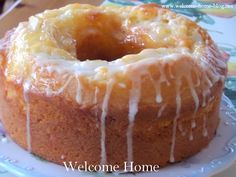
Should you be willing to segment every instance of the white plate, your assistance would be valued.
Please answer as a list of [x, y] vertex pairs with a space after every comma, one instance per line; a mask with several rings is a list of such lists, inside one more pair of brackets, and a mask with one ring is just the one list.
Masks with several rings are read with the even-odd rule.
[[[225, 169], [231, 165], [236, 159], [236, 110], [229, 99], [225, 96], [223, 96], [221, 106], [221, 122], [217, 132], [216, 136], [207, 148], [203, 150], [199, 153], [193, 157], [181, 163], [176, 164], [162, 169], [158, 172], [146, 173], [139, 173], [135, 175], [135, 176], [139, 177], [151, 177], [155, 176], [162, 177], [207, 177], [217, 173]], [[92, 176], [105, 176], [105, 174], [99, 173], [71, 172], [73, 171], [67, 172], [65, 168], [62, 166], [57, 165], [43, 160], [30, 154], [21, 148], [7, 137], [6, 137], [1, 125], [0, 130], [1, 137], [0, 146], [0, 166], [17, 176], [26, 177], [69, 177]], [[119, 176], [133, 176], [133, 174], [125, 174]], [[114, 176], [114, 174], [106, 174], [106, 176]]]

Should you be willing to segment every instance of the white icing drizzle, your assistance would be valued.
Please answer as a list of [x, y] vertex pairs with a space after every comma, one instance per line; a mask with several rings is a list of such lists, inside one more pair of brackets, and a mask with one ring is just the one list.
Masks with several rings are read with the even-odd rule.
[[61, 160], [64, 160], [66, 158], [64, 157], [66, 156], [62, 155], [60, 156]]
[[[196, 126], [196, 122], [197, 121], [193, 120], [191, 122], [191, 128], [196, 128], [197, 124]], [[196, 113], [195, 112], [195, 114], [196, 114]], [[195, 117], [194, 116], [194, 118], [195, 118]]]
[[126, 88], [126, 85], [124, 83], [120, 83], [117, 85], [121, 88]]
[[202, 107], [205, 107], [207, 102], [208, 102], [207, 98], [210, 96], [211, 92], [210, 88], [214, 85], [213, 84], [209, 79], [207, 73], [207, 71], [204, 72], [203, 82], [204, 86], [203, 84], [202, 95], [203, 98], [202, 103]]
[[208, 102], [212, 102], [214, 100], [215, 96], [213, 94], [213, 96], [209, 98]]
[[210, 77], [212, 82], [211, 81], [211, 85], [212, 87], [214, 82], [215, 84], [218, 80], [219, 82], [220, 77], [219, 79], [219, 74], [216, 73], [215, 69], [213, 69], [208, 71], [207, 72], [207, 76]]
[[157, 103], [161, 103], [162, 101], [161, 88], [160, 80], [158, 80], [155, 88], [156, 88], [156, 101]]
[[31, 124], [30, 117], [30, 105], [29, 92], [31, 85], [30, 80], [28, 80], [24, 82], [23, 87], [23, 94], [26, 110], [26, 134], [27, 148], [28, 152], [31, 152], [31, 133], [30, 122]]
[[213, 85], [213, 84], [208, 77], [207, 73], [204, 74], [206, 74], [205, 77], [206, 80], [208, 85], [210, 86], [208, 87], [212, 87]]
[[214, 59], [211, 60], [216, 64], [216, 66], [220, 67], [218, 68], [223, 68], [223, 69], [227, 67], [227, 66], [226, 62], [223, 62], [222, 58], [225, 58], [221, 55], [223, 54], [219, 52], [215, 52], [217, 51], [213, 49], [217, 46], [213, 45], [213, 47], [208, 47], [207, 49], [208, 51], [206, 52], [212, 53], [210, 54], [214, 55]]
[[196, 81], [195, 87], [201, 86], [199, 85], [201, 84], [199, 75], [197, 73], [199, 72], [196, 70], [194, 70], [194, 72], [196, 75], [197, 83]]
[[153, 85], [154, 85], [156, 93], [156, 103], [161, 103], [162, 102], [161, 87], [161, 83], [159, 78], [157, 81], [155, 81], [150, 73], [148, 73]]
[[174, 76], [170, 66], [168, 68], [168, 72], [171, 79], [174, 79]]
[[189, 139], [191, 142], [193, 139], [193, 128], [197, 127], [196, 126], [196, 122], [195, 119], [197, 111], [199, 107], [199, 99], [193, 84], [191, 76], [187, 76], [187, 79], [188, 83], [191, 93], [192, 96], [195, 104], [195, 107], [191, 122], [190, 134]]
[[95, 89], [94, 98], [94, 102], [93, 100], [94, 104], [96, 104], [98, 103], [98, 97], [99, 91], [99, 87], [96, 86]]
[[174, 117], [173, 124], [173, 128], [172, 139], [170, 153], [170, 162], [175, 162], [174, 151], [175, 151], [176, 137], [177, 125], [177, 121], [180, 115], [181, 105], [181, 97], [180, 92], [181, 82], [181, 78], [177, 78], [176, 81], [176, 116]]
[[[164, 82], [166, 82], [167, 85], [171, 85], [170, 84], [163, 69], [165, 66], [165, 64], [159, 63], [160, 67], [159, 65], [158, 69], [160, 72], [160, 77], [159, 79], [155, 81], [150, 73], [148, 73], [151, 80], [155, 88], [156, 94], [156, 103], [161, 103], [163, 100], [161, 92], [161, 84]], [[174, 77], [173, 74], [172, 77]]]
[[193, 131], [191, 127], [189, 135], [189, 140], [192, 141], [193, 141]]
[[133, 78], [132, 83], [132, 87], [130, 91], [129, 106], [129, 116], [128, 114], [129, 123], [127, 133], [127, 160], [128, 162], [132, 162], [133, 160], [133, 128], [135, 117], [138, 111], [138, 104], [140, 99], [141, 93], [141, 76], [137, 76], [136, 78]]
[[101, 123], [101, 129], [100, 127], [101, 131], [101, 159], [100, 163], [101, 165], [105, 165], [107, 163], [106, 150], [106, 143], [105, 145], [106, 141], [105, 142], [106, 138], [106, 118], [108, 110], [108, 106], [110, 97], [112, 90], [114, 82], [114, 80], [109, 80], [106, 87], [106, 90], [102, 105], [102, 109], [101, 120], [100, 119]]
[[77, 78], [77, 84], [76, 99], [77, 103], [80, 104], [82, 103], [82, 86], [81, 81], [79, 75]]
[[63, 86], [56, 91], [53, 92], [52, 90], [50, 94], [50, 91], [48, 91], [49, 95], [54, 94], [54, 95], [58, 95], [62, 93], [68, 85], [69, 85], [73, 78], [71, 75], [67, 80]]
[[181, 122], [178, 123], [178, 128], [181, 133], [182, 136], [185, 136], [186, 135], [186, 131], [184, 131], [183, 126]]
[[157, 115], [157, 118], [161, 117], [162, 114], [167, 105], [166, 103], [163, 103], [160, 108]]
[[203, 120], [203, 131], [202, 132], [204, 137], [207, 137], [208, 136], [207, 123], [207, 119], [206, 115], [204, 115]]
[[[171, 85], [170, 84], [168, 80], [164, 71], [165, 65], [164, 63], [160, 63], [159, 65], [160, 65], [158, 69], [159, 69], [160, 73], [160, 83], [165, 82], [166, 82], [167, 85]], [[172, 73], [171, 74], [173, 77]]]
[[98, 115], [98, 110], [99, 108], [98, 101], [99, 87], [96, 86], [95, 89], [94, 97], [95, 111], [95, 116], [97, 119]]
[[192, 96], [195, 104], [195, 107], [194, 112], [196, 113], [199, 107], [199, 100], [196, 90], [194, 89], [194, 85], [193, 85], [192, 80], [189, 75], [187, 78], [189, 86], [191, 93]]

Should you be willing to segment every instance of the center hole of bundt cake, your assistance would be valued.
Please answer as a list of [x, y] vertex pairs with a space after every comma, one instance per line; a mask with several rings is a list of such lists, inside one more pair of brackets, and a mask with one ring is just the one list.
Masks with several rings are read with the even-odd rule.
[[101, 60], [112, 61], [116, 59], [120, 58], [128, 54], [135, 54], [140, 52], [144, 48], [143, 43], [138, 37], [138, 35], [133, 34], [121, 25], [121, 21], [118, 17], [109, 15], [102, 13], [92, 13], [86, 16], [84, 20], [83, 25], [78, 28], [78, 33], [76, 37], [76, 47], [77, 59], [82, 61], [85, 60]]

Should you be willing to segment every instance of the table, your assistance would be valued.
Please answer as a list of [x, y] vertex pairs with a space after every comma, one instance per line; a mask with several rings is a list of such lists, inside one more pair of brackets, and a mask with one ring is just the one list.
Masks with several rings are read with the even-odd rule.
[[[61, 7], [69, 3], [76, 3], [74, 2], [93, 4], [93, 5], [97, 5], [101, 4], [104, 0], [59, 0], [61, 1], [55, 0], [23, 0], [23, 6], [21, 6], [15, 9], [7, 15], [4, 19], [0, 21], [0, 27], [1, 25], [0, 32], [0, 38], [4, 35], [6, 31], [14, 27], [18, 24], [18, 22], [27, 20], [27, 18], [31, 15], [38, 13], [46, 9], [50, 9], [57, 8]], [[214, 176], [215, 177], [235, 177], [236, 175], [236, 162], [232, 167], [223, 172], [219, 174]], [[0, 176], [3, 177], [16, 177], [4, 170], [0, 170]]]

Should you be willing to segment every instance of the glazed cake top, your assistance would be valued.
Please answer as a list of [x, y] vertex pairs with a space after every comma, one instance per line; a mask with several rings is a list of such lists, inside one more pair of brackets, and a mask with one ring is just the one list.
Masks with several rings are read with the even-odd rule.
[[[46, 11], [40, 14], [30, 17], [28, 22], [20, 23], [11, 36], [8, 47], [8, 64], [7, 75], [13, 79], [22, 80], [22, 76], [27, 77], [34, 72], [33, 65], [53, 65], [52, 67], [57, 70], [82, 74], [95, 76], [99, 74], [99, 79], [108, 70], [112, 73], [117, 71], [121, 71], [130, 64], [142, 62], [148, 63], [152, 62], [165, 62], [178, 59], [183, 55], [187, 55], [194, 59], [203, 58], [209, 48], [216, 48], [210, 38], [204, 30], [191, 21], [166, 9], [159, 8], [155, 5], [147, 5], [136, 7], [109, 7], [103, 6], [97, 7], [86, 5], [73, 4], [59, 9]], [[61, 69], [56, 69], [57, 65]]]

